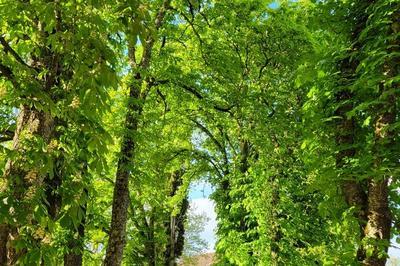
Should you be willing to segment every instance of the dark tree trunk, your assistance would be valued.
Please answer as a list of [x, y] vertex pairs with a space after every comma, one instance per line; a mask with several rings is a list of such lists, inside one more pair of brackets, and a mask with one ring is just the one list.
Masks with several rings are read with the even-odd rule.
[[[71, 230], [72, 234], [69, 236], [70, 238], [68, 242], [68, 249], [69, 249], [68, 253], [64, 255], [64, 266], [82, 266], [83, 261], [84, 243], [85, 229], [86, 223], [86, 219], [87, 201], [81, 206], [81, 210], [83, 214], [82, 220], [80, 222], [77, 230], [75, 228]], [[88, 196], [88, 190], [84, 189], [84, 196], [87, 200]], [[75, 237], [75, 232], [73, 231], [77, 231], [77, 239]]]
[[[177, 259], [181, 256], [183, 252], [185, 227], [184, 227], [187, 217], [187, 211], [189, 207], [189, 203], [187, 198], [185, 197], [182, 202], [179, 214], [175, 216], [170, 215], [170, 221], [165, 225], [167, 234], [169, 239], [166, 249], [165, 254], [165, 266], [175, 266]], [[183, 182], [182, 177], [184, 173], [183, 171], [175, 171], [171, 176], [171, 187], [170, 198], [177, 194], [179, 188]]]
[[7, 246], [9, 230], [8, 229], [8, 225], [6, 224], [1, 224], [0, 227], [0, 266], [6, 266], [7, 264]]
[[[371, 266], [382, 266], [386, 265], [387, 256], [379, 256], [383, 253], [387, 254], [388, 248], [390, 244], [390, 235], [392, 219], [389, 204], [389, 183], [390, 173], [385, 173], [381, 175], [372, 177], [369, 181], [368, 190], [369, 194], [368, 203], [368, 222], [365, 228], [365, 235], [367, 239], [376, 243], [373, 247], [372, 255], [365, 259], [364, 265]], [[383, 101], [376, 110], [377, 116], [375, 123], [375, 145], [374, 150], [376, 171], [378, 174], [381, 167], [385, 168], [385, 164], [389, 163], [389, 166], [398, 164], [398, 152], [394, 149], [396, 141], [396, 135], [393, 129], [389, 128], [396, 123], [397, 105], [396, 107], [399, 86], [399, 82], [394, 82], [389, 85], [381, 84], [379, 99]], [[383, 67], [383, 70], [388, 78], [396, 77], [400, 71], [400, 57], [396, 55], [388, 58]], [[396, 37], [399, 33], [400, 27], [400, 11], [396, 9], [392, 16], [392, 22], [389, 34]], [[399, 38], [393, 38], [387, 51], [387, 53], [399, 54]]]
[[83, 260], [83, 253], [85, 228], [85, 218], [80, 224], [77, 231], [78, 235], [78, 239], [74, 239], [74, 236], [69, 236], [72, 238], [69, 240], [68, 247], [69, 251], [68, 253], [64, 255], [64, 266], [82, 266]]
[[[355, 123], [353, 118], [347, 118], [347, 113], [351, 111], [353, 107], [352, 101], [353, 96], [345, 87], [336, 94], [336, 101], [339, 105], [336, 111], [335, 115], [339, 117], [339, 120], [336, 127], [336, 144], [339, 150], [336, 156], [336, 167], [347, 174], [342, 177], [342, 188], [347, 206], [355, 208], [354, 214], [358, 221], [360, 232], [360, 239], [364, 239], [364, 227], [367, 221], [367, 207], [368, 201], [366, 193], [361, 182], [357, 180], [357, 177], [350, 174], [351, 170], [345, 168], [349, 167], [346, 161], [354, 157], [356, 153], [354, 146], [355, 132]], [[356, 67], [351, 65], [346, 58], [342, 64], [342, 77], [347, 83]], [[357, 260], [361, 262], [365, 257], [365, 251], [361, 245], [357, 252]]]
[[[29, 171], [23, 170], [26, 166], [27, 162], [22, 157], [18, 160], [14, 161], [10, 160], [7, 162], [4, 176], [7, 181], [9, 187], [13, 187], [13, 195], [14, 199], [18, 200], [20, 205], [13, 207], [18, 211], [22, 210], [28, 214], [32, 212], [32, 206], [30, 197], [36, 193], [43, 183], [44, 176], [40, 174], [39, 169], [31, 165]], [[54, 129], [54, 122], [52, 117], [46, 113], [23, 105], [17, 120], [17, 124], [13, 142], [13, 150], [17, 151], [18, 153], [23, 154], [27, 148], [21, 145], [21, 132], [24, 131], [28, 132], [34, 136], [42, 138], [45, 143], [49, 143]], [[0, 246], [0, 250], [7, 249], [8, 264], [15, 264], [18, 259], [25, 251], [17, 252], [12, 248], [12, 243], [7, 243], [12, 239], [18, 239], [18, 224], [2, 224], [0, 227], [2, 231], [2, 236]], [[5, 237], [5, 233], [8, 228], [8, 237]], [[29, 219], [26, 223], [33, 223]], [[29, 189], [29, 195], [25, 192]]]
[[156, 266], [156, 245], [154, 233], [154, 228], [155, 224], [154, 223], [154, 217], [153, 214], [150, 218], [148, 232], [147, 252], [146, 255], [147, 253], [149, 264], [149, 266]]
[[277, 208], [279, 207], [280, 196], [279, 195], [279, 188], [276, 181], [276, 176], [272, 176], [274, 177], [271, 177], [270, 184], [272, 188], [271, 205], [272, 218], [271, 216], [272, 223], [271, 230], [272, 235], [271, 242], [271, 261], [273, 266], [279, 265], [279, 253], [280, 249], [279, 244], [281, 240], [282, 236], [282, 233], [279, 222], [279, 216], [277, 212]]
[[[126, 238], [126, 227], [129, 202], [129, 179], [131, 172], [135, 151], [135, 135], [137, 132], [139, 122], [147, 92], [142, 92], [141, 89], [143, 83], [143, 79], [140, 74], [140, 71], [147, 70], [150, 64], [152, 52], [155, 40], [153, 34], [150, 34], [144, 43], [142, 59], [138, 65], [136, 62], [136, 56], [135, 52], [136, 42], [136, 38], [134, 39], [135, 43], [128, 42], [128, 49], [129, 63], [132, 69], [133, 84], [131, 84], [130, 89], [127, 110], [124, 127], [125, 127], [125, 133], [122, 139], [121, 149], [117, 168], [116, 179], [113, 193], [112, 216], [107, 249], [105, 258], [103, 264], [105, 266], [117, 266], [121, 265], [123, 257], [123, 250], [125, 246]], [[159, 30], [161, 26], [170, 3], [170, 0], [164, 0], [155, 18], [155, 31]]]
[[[386, 256], [380, 256], [379, 253], [387, 253], [390, 242], [390, 234], [392, 218], [389, 206], [389, 191], [388, 182], [390, 174], [386, 173], [381, 176], [377, 176], [370, 178], [368, 188], [368, 221], [364, 230], [366, 238], [375, 242], [373, 249], [372, 255], [365, 259], [364, 264], [370, 266], [384, 266], [387, 260]], [[395, 144], [394, 132], [387, 128], [396, 122], [396, 98], [394, 93], [388, 95], [385, 103], [378, 109], [384, 111], [379, 115], [375, 125], [375, 167], [378, 173], [384, 159], [397, 163], [398, 157], [393, 155], [392, 148]], [[382, 89], [382, 95], [386, 92]], [[383, 154], [382, 151], [389, 152]]]
[[134, 134], [136, 134], [138, 127], [138, 120], [142, 110], [140, 94], [140, 89], [142, 82], [139, 75], [137, 75], [137, 84], [132, 85], [130, 89], [128, 109], [125, 122], [125, 134], [123, 137], [120, 155], [117, 168], [116, 178], [113, 196], [112, 213], [112, 217], [107, 250], [104, 262], [104, 266], [116, 266], [121, 265], [126, 238], [126, 230], [127, 216], [129, 204], [129, 179], [132, 167], [134, 157], [135, 145]]

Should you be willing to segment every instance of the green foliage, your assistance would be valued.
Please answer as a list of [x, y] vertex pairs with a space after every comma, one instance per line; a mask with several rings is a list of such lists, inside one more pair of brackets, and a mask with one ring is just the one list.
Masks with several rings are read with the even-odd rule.
[[[123, 265], [166, 264], [170, 242], [172, 218], [180, 217], [186, 227], [184, 259], [201, 252], [206, 244], [198, 237], [205, 219], [186, 212], [188, 192], [191, 182], [201, 179], [210, 181], [216, 189], [213, 194], [218, 220], [215, 265], [358, 265], [357, 252], [363, 247], [366, 257], [385, 257], [389, 239], [378, 241], [375, 236], [360, 236], [359, 208], [347, 203], [343, 184], [348, 181], [358, 182], [367, 196], [371, 181], [389, 180], [389, 202], [393, 236], [398, 234], [399, 206], [398, 188], [399, 126], [397, 110], [399, 89], [399, 0], [380, 0], [368, 5], [362, 1], [196, 1], [42, 1], [0, 1], [0, 224], [12, 226], [16, 238], [8, 243], [23, 255], [18, 258], [21, 265], [60, 265], [67, 254], [83, 254], [84, 265], [101, 265], [105, 253], [110, 225], [113, 192], [119, 161], [127, 159], [123, 169], [129, 172], [129, 209]], [[340, 143], [337, 139], [350, 132], [340, 132], [340, 124], [353, 120], [352, 142]], [[134, 156], [127, 158], [120, 149], [125, 138], [134, 141]], [[125, 120], [132, 113], [138, 124], [133, 130]], [[338, 159], [342, 153], [354, 149], [353, 155]], [[338, 96], [342, 91], [352, 95], [344, 100]], [[394, 121], [382, 121], [382, 117], [391, 114]], [[132, 97], [132, 88], [137, 88], [137, 97]], [[179, 172], [179, 183], [173, 178]]]

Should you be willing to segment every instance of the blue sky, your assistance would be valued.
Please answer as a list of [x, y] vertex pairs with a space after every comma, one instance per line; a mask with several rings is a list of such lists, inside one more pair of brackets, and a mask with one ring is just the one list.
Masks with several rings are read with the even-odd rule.
[[189, 199], [193, 199], [208, 198], [213, 191], [212, 185], [209, 183], [205, 181], [199, 181], [192, 184], [191, 183], [189, 194]]
[[215, 229], [216, 231], [217, 222], [215, 210], [213, 201], [209, 199], [210, 194], [214, 191], [210, 183], [204, 181], [200, 181], [192, 184], [190, 188], [189, 195], [190, 204], [191, 208], [193, 208], [195, 213], [205, 215], [210, 219], [205, 226], [203, 232], [201, 233], [201, 237], [208, 242], [207, 252], [213, 252], [216, 240]]

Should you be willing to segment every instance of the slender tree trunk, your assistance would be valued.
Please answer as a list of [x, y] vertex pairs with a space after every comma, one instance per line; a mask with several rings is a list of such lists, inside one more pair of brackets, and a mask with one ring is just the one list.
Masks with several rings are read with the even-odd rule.
[[150, 216], [149, 226], [148, 245], [149, 243], [148, 254], [149, 266], [156, 266], [156, 248], [155, 233], [154, 214], [152, 214], [151, 218]]
[[85, 220], [83, 220], [80, 224], [77, 231], [78, 235], [78, 239], [74, 239], [74, 236], [71, 236], [71, 238], [69, 241], [68, 245], [69, 251], [68, 253], [64, 255], [64, 266], [82, 266], [83, 260], [83, 240], [85, 233]]
[[[68, 246], [69, 252], [64, 255], [64, 266], [82, 266], [83, 262], [84, 242], [86, 219], [87, 201], [80, 207], [83, 214], [82, 220], [81, 220], [77, 230], [75, 228], [70, 230], [74, 233], [68, 237], [70, 237], [68, 242]], [[88, 190], [84, 188], [84, 195], [87, 200], [88, 197]], [[77, 234], [77, 238], [75, 238], [75, 230]]]
[[129, 204], [129, 180], [131, 165], [133, 162], [135, 147], [135, 142], [133, 134], [137, 133], [139, 116], [142, 110], [142, 107], [140, 103], [140, 90], [141, 80], [138, 79], [138, 85], [132, 85], [130, 89], [128, 111], [125, 122], [126, 133], [123, 137], [120, 158], [118, 163], [113, 198], [112, 213], [112, 217], [108, 245], [104, 262], [105, 266], [121, 265], [126, 238], [126, 231], [127, 215]]
[[272, 176], [270, 180], [270, 184], [272, 188], [271, 205], [271, 232], [272, 234], [270, 251], [271, 255], [271, 260], [272, 266], [276, 266], [279, 265], [279, 250], [280, 252], [279, 241], [280, 243], [282, 237], [282, 233], [280, 228], [279, 219], [277, 211], [277, 209], [279, 206], [280, 197], [279, 194], [279, 189], [278, 185], [276, 181], [276, 176]]
[[83, 240], [85, 232], [85, 218], [80, 224], [77, 231], [78, 235], [78, 239], [74, 239], [74, 236], [71, 236], [71, 238], [69, 241], [68, 245], [69, 251], [68, 253], [64, 255], [64, 266], [82, 266], [83, 260]]
[[7, 246], [9, 230], [7, 224], [1, 224], [0, 227], [0, 245], [1, 243], [0, 250], [0, 266], [6, 266], [7, 264]]
[[[165, 266], [175, 266], [177, 260], [182, 254], [184, 245], [184, 241], [185, 223], [187, 216], [187, 212], [189, 205], [187, 198], [185, 197], [182, 202], [179, 214], [174, 216], [170, 215], [170, 221], [165, 225], [167, 234], [169, 238], [165, 253]], [[170, 197], [173, 197], [178, 192], [179, 188], [183, 183], [182, 177], [184, 173], [182, 170], [179, 170], [174, 172], [171, 176], [171, 188]]]
[[168, 266], [172, 266], [176, 265], [175, 250], [176, 234], [175, 236], [176, 230], [175, 228], [176, 216], [171, 216], [170, 219], [170, 231], [168, 253], [167, 261], [166, 265]]
[[[113, 193], [112, 216], [107, 249], [105, 258], [103, 264], [105, 266], [120, 266], [123, 258], [123, 251], [126, 240], [126, 230], [127, 216], [129, 204], [129, 178], [131, 173], [132, 165], [134, 158], [136, 144], [134, 139], [137, 132], [140, 117], [147, 92], [141, 92], [143, 80], [140, 74], [140, 70], [145, 70], [149, 67], [153, 48], [155, 40], [153, 34], [149, 34], [149, 36], [144, 44], [142, 57], [139, 64], [136, 63], [136, 56], [135, 52], [136, 42], [136, 37], [133, 44], [131, 39], [128, 45], [129, 62], [132, 69], [132, 75], [134, 80], [130, 87], [129, 98], [125, 120], [125, 133], [122, 139], [121, 149], [117, 167], [116, 179]], [[166, 13], [171, 0], [164, 0], [159, 10], [155, 19], [155, 30], [158, 31], [162, 25]]]

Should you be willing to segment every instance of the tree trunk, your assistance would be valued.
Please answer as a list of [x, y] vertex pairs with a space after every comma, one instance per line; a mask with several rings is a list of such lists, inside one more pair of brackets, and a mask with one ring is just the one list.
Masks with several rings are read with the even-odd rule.
[[[385, 266], [387, 257], [386, 256], [390, 240], [391, 219], [388, 201], [388, 181], [387, 178], [382, 180], [370, 180], [369, 185], [368, 212], [368, 222], [365, 228], [365, 236], [369, 243], [372, 239], [373, 251], [370, 257], [368, 255], [364, 261], [364, 265], [373, 266]], [[384, 241], [383, 246], [380, 242]], [[381, 251], [382, 256], [379, 255]]]
[[71, 236], [71, 238], [69, 241], [68, 245], [69, 251], [68, 253], [64, 255], [64, 266], [82, 266], [83, 260], [83, 242], [85, 226], [85, 221], [83, 220], [79, 226], [78, 231], [78, 239], [74, 239], [74, 236]]
[[[373, 248], [372, 255], [367, 257], [364, 262], [365, 265], [372, 266], [385, 266], [387, 257], [386, 256], [390, 242], [390, 237], [391, 223], [392, 219], [389, 207], [389, 200], [388, 196], [389, 192], [388, 182], [389, 178], [389, 172], [380, 176], [373, 177], [369, 180], [368, 193], [368, 221], [364, 231], [367, 242], [373, 242]], [[390, 94], [386, 99], [386, 103], [380, 106], [379, 110], [385, 110], [378, 118], [375, 124], [375, 153], [376, 157], [375, 162], [375, 166], [378, 173], [380, 169], [384, 159], [392, 160], [390, 152], [395, 140], [394, 137], [394, 132], [387, 128], [396, 122], [396, 113], [395, 109], [396, 99], [394, 94]], [[385, 151], [389, 151], [389, 156], [386, 154], [382, 154], [383, 149]], [[383, 89], [382, 94], [386, 91]]]
[[279, 207], [280, 196], [279, 195], [279, 189], [278, 185], [276, 181], [276, 176], [272, 176], [270, 179], [270, 186], [272, 187], [271, 204], [271, 233], [272, 233], [270, 253], [271, 253], [271, 266], [275, 266], [279, 265], [279, 250], [280, 252], [279, 242], [281, 241], [282, 235], [282, 234], [279, 222], [279, 216], [277, 212], [277, 208]]
[[[32, 200], [37, 192], [38, 188], [42, 185], [44, 177], [40, 172], [40, 169], [33, 165], [29, 165], [25, 158], [20, 157], [17, 161], [10, 160], [7, 162], [4, 176], [7, 181], [7, 187], [12, 187], [14, 200], [18, 201], [19, 205], [13, 207], [16, 216], [18, 212], [23, 211], [27, 217], [32, 211]], [[22, 146], [23, 137], [29, 135], [41, 138], [48, 145], [54, 130], [54, 122], [52, 117], [46, 113], [27, 106], [22, 106], [17, 120], [17, 124], [12, 146], [13, 150], [22, 155], [30, 148]], [[0, 250], [7, 249], [8, 264], [15, 264], [24, 251], [16, 252], [12, 246], [12, 240], [18, 239], [18, 225], [19, 222], [7, 225], [6, 223], [0, 225], [2, 237], [1, 236]], [[28, 218], [24, 223], [32, 223], [31, 218]], [[8, 237], [5, 237], [7, 228], [8, 230]], [[27, 166], [30, 170], [24, 170]], [[6, 256], [2, 253], [2, 257]]]
[[120, 155], [117, 168], [116, 178], [113, 196], [112, 215], [111, 225], [109, 235], [108, 245], [104, 262], [104, 266], [116, 266], [121, 265], [126, 238], [126, 232], [127, 214], [129, 203], [129, 178], [131, 171], [134, 155], [135, 147], [135, 142], [133, 134], [137, 133], [139, 116], [142, 110], [142, 107], [140, 103], [140, 91], [141, 79], [138, 79], [138, 84], [132, 85], [130, 89], [128, 109], [128, 112], [126, 116], [125, 125], [126, 132], [123, 137]]
[[[341, 87], [335, 96], [336, 102], [339, 106], [335, 111], [335, 115], [339, 117], [336, 127], [336, 144], [339, 149], [336, 158], [336, 168], [345, 173], [342, 177], [341, 186], [344, 196], [345, 201], [349, 207], [354, 207], [354, 216], [357, 218], [360, 231], [360, 240], [364, 239], [365, 233], [364, 228], [367, 222], [368, 194], [366, 190], [367, 185], [367, 181], [361, 181], [355, 176], [352, 173], [351, 165], [347, 161], [356, 155], [356, 149], [352, 147], [355, 143], [356, 125], [354, 118], [348, 118], [346, 114], [353, 109], [353, 94], [349, 88], [352, 84], [359, 62], [358, 58], [351, 58], [349, 55], [340, 62], [341, 80], [338, 85]], [[366, 24], [368, 17], [366, 13], [367, 8], [374, 1], [361, 1], [352, 7], [348, 18], [355, 21], [350, 38], [354, 44], [352, 48], [357, 52], [361, 49], [362, 45], [358, 39]], [[360, 245], [357, 251], [357, 261], [361, 262], [365, 259], [366, 255], [364, 247]]]
[[[392, 219], [389, 206], [389, 188], [388, 184], [391, 173], [386, 173], [382, 175], [373, 177], [369, 182], [368, 217], [368, 222], [365, 228], [365, 235], [368, 242], [374, 242], [372, 254], [365, 259], [364, 264], [368, 266], [385, 266], [387, 258], [386, 256], [390, 242], [390, 235]], [[398, 162], [398, 157], [393, 149], [396, 141], [395, 132], [390, 128], [396, 121], [396, 108], [397, 94], [399, 83], [394, 81], [391, 85], [381, 84], [380, 98], [384, 103], [380, 104], [376, 110], [378, 114], [375, 124], [375, 164], [376, 172], [380, 173], [380, 168], [387, 168], [381, 164], [385, 161], [396, 165]], [[388, 59], [383, 66], [383, 70], [388, 78], [396, 77], [399, 73], [400, 56], [393, 56]], [[400, 28], [400, 11], [396, 10], [392, 16], [392, 22], [389, 34], [395, 36], [399, 34]], [[388, 49], [388, 53], [398, 54], [399, 50], [399, 38], [394, 38]]]
[[[336, 94], [336, 102], [340, 105], [334, 114], [340, 118], [336, 127], [336, 144], [339, 150], [336, 156], [336, 168], [345, 172], [351, 173], [351, 165], [350, 169], [346, 169], [348, 167], [346, 160], [353, 158], [355, 156], [356, 152], [355, 148], [351, 147], [354, 143], [355, 135], [355, 123], [353, 118], [347, 118], [347, 113], [351, 111], [353, 107], [351, 102], [353, 96], [345, 87]], [[367, 195], [363, 187], [361, 182], [357, 180], [357, 177], [346, 173], [346, 175], [342, 177], [342, 188], [347, 206], [355, 208], [354, 214], [358, 221], [360, 232], [360, 239], [364, 239], [364, 229], [367, 219]], [[344, 75], [343, 79], [351, 79], [352, 73], [355, 69], [356, 66], [351, 65], [347, 58], [342, 63], [342, 75]], [[357, 261], [363, 261], [365, 257], [365, 251], [361, 245], [357, 252]]]
[[[83, 217], [80, 223], [76, 233], [77, 233], [78, 237], [77, 239], [74, 238], [75, 234], [75, 228], [71, 230], [73, 232], [68, 242], [68, 247], [69, 251], [68, 253], [64, 255], [64, 266], [82, 266], [83, 262], [84, 242], [86, 219], [87, 202], [85, 202], [81, 207], [83, 213]], [[88, 190], [84, 188], [84, 194], [87, 199], [88, 197]]]
[[155, 222], [154, 215], [152, 212], [152, 216], [150, 218], [149, 225], [148, 244], [149, 244], [148, 253], [149, 266], [156, 266], [156, 251], [155, 232]]
[[8, 225], [6, 224], [1, 224], [0, 227], [0, 266], [6, 266], [7, 264], [7, 246], [9, 230], [8, 229]]
[[[141, 89], [143, 82], [140, 72], [149, 68], [153, 48], [155, 40], [153, 34], [149, 34], [143, 48], [143, 53], [140, 64], [136, 64], [135, 46], [137, 45], [135, 37], [135, 43], [128, 42], [128, 50], [129, 62], [132, 70], [133, 82], [130, 87], [129, 98], [125, 120], [125, 133], [122, 139], [121, 149], [117, 167], [116, 179], [113, 193], [112, 216], [107, 249], [105, 258], [103, 264], [105, 266], [120, 266], [123, 258], [123, 251], [126, 240], [126, 230], [127, 216], [129, 204], [129, 179], [135, 152], [135, 142], [134, 138], [137, 131], [140, 117], [147, 92], [142, 93]], [[157, 14], [155, 21], [155, 31], [159, 30], [163, 22], [170, 0], [164, 0]]]
[[[189, 205], [187, 198], [185, 197], [182, 202], [179, 214], [175, 216], [170, 215], [170, 220], [165, 226], [169, 241], [168, 242], [165, 253], [165, 266], [175, 266], [177, 260], [182, 254], [184, 245], [184, 241], [185, 223], [187, 216], [187, 212]], [[177, 194], [179, 188], [183, 182], [182, 177], [184, 173], [182, 170], [179, 170], [174, 172], [171, 176], [171, 185], [170, 198]]]

